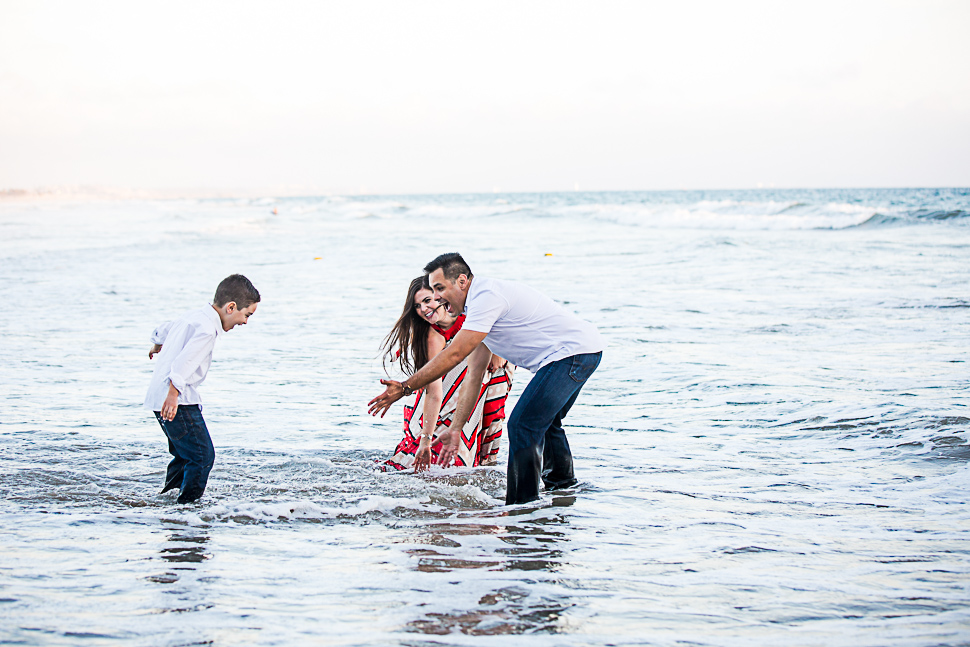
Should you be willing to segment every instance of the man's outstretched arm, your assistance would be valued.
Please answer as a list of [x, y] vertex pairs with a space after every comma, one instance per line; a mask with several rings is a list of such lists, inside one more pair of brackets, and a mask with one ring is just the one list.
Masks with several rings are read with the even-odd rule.
[[[443, 376], [467, 357], [481, 344], [487, 334], [473, 331], [461, 330], [454, 338], [450, 344], [419, 371], [405, 381], [410, 389], [416, 390]], [[379, 413], [382, 418], [392, 404], [402, 397], [404, 393], [404, 383], [392, 380], [380, 380], [381, 384], [386, 386], [385, 392], [368, 402], [369, 412], [373, 416]]]
[[468, 366], [460, 390], [455, 412], [452, 417], [451, 424], [447, 431], [437, 437], [443, 443], [438, 458], [438, 464], [444, 468], [452, 466], [457, 455], [462, 431], [477, 403], [482, 387], [482, 380], [490, 362], [492, 354], [485, 344], [480, 344], [471, 354], [468, 359]]

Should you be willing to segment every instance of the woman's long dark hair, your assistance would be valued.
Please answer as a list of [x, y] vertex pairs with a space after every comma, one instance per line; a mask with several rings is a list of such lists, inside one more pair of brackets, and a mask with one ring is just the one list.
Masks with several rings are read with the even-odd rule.
[[429, 360], [427, 349], [428, 336], [431, 331], [429, 323], [419, 315], [415, 305], [415, 295], [422, 289], [431, 290], [427, 275], [423, 275], [411, 281], [402, 313], [397, 321], [382, 343], [384, 365], [386, 370], [388, 360], [392, 362], [399, 358], [402, 371], [411, 374], [421, 369]]

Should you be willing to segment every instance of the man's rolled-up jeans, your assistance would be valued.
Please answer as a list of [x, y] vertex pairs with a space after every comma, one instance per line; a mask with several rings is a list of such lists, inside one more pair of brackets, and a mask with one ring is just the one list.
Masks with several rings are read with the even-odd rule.
[[169, 442], [169, 450], [173, 457], [167, 469], [166, 479], [162, 493], [178, 487], [181, 491], [176, 503], [188, 503], [201, 497], [205, 490], [208, 476], [214, 464], [215, 454], [213, 445], [199, 406], [195, 405], [179, 405], [173, 421], [167, 421], [162, 418], [160, 412], [154, 412]]
[[602, 352], [570, 356], [547, 365], [538, 370], [521, 395], [508, 420], [509, 455], [506, 504], [525, 503], [539, 498], [540, 477], [548, 490], [570, 487], [578, 483], [574, 476], [572, 455], [561, 423], [575, 401], [582, 387], [598, 366], [602, 357]]

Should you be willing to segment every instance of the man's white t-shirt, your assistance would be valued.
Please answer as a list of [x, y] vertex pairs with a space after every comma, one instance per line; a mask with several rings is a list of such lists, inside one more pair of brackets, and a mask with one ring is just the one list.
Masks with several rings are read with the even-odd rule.
[[466, 319], [461, 329], [488, 334], [483, 342], [494, 353], [533, 372], [555, 361], [578, 354], [601, 352], [605, 345], [595, 326], [570, 313], [545, 295], [523, 284], [497, 279], [474, 276], [465, 301]]

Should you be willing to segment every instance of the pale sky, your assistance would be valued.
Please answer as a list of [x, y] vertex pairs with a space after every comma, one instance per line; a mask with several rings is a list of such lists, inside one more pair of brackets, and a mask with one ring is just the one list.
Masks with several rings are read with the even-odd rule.
[[817, 1], [555, 2], [504, 1], [190, 2], [0, 1], [0, 189], [80, 185], [149, 189], [210, 189], [288, 193], [393, 193], [778, 187], [969, 186], [970, 174], [970, 1]]

